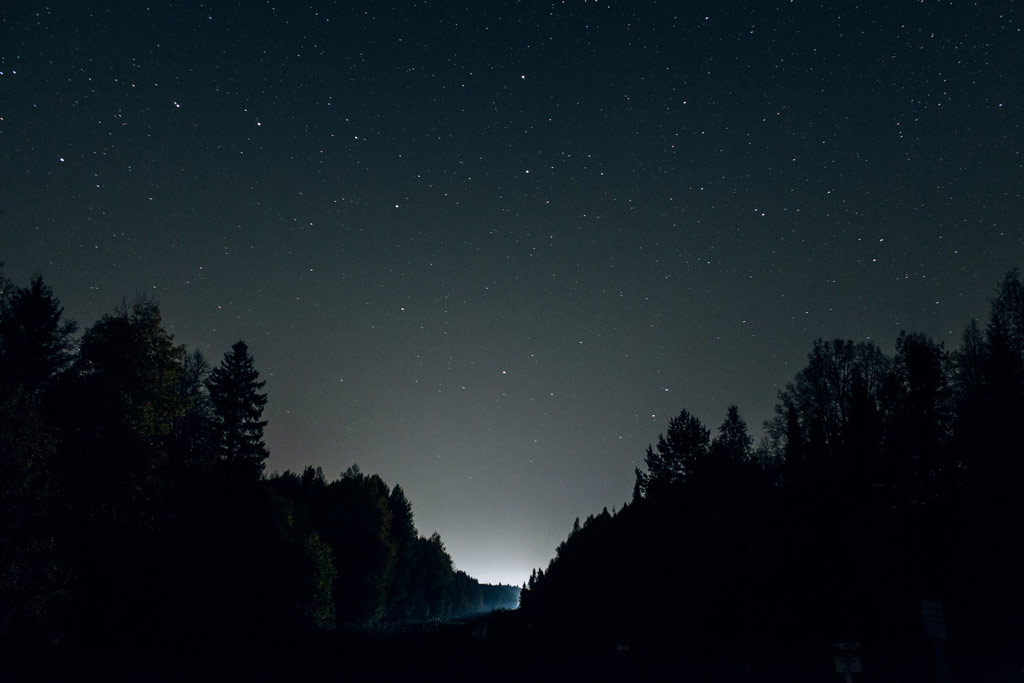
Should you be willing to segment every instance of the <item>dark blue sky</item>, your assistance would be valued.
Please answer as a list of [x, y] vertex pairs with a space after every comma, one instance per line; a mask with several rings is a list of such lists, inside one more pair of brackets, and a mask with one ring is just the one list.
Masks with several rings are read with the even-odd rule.
[[12, 3], [0, 9], [0, 261], [19, 284], [40, 271], [82, 327], [140, 291], [155, 297], [175, 338], [216, 362], [240, 337], [248, 342], [268, 386], [270, 470], [320, 465], [331, 479], [353, 463], [407, 489], [421, 533], [440, 531], [458, 566], [482, 580], [520, 583], [551, 556], [575, 519], [627, 501], [645, 447], [683, 407], [716, 428], [733, 402], [756, 432], [817, 337], [872, 338], [889, 351], [899, 330], [924, 331], [954, 347], [968, 318], [987, 314], [987, 299], [1006, 270], [1024, 264], [1024, 18], [1013, 2], [814, 3], [810, 2], [622, 3], [286, 3]]

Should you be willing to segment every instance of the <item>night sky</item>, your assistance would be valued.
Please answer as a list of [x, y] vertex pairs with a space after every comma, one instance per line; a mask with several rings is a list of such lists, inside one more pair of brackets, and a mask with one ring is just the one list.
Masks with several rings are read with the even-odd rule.
[[268, 471], [320, 466], [331, 480], [353, 463], [407, 490], [421, 534], [439, 530], [458, 567], [483, 581], [520, 583], [551, 557], [575, 519], [627, 501], [646, 446], [685, 407], [715, 430], [733, 402], [756, 435], [817, 337], [874, 340], [889, 353], [900, 330], [924, 331], [954, 349], [970, 316], [986, 317], [994, 286], [1010, 268], [1024, 263], [1024, 11], [1012, 2], [646, 2], [271, 2], [35, 3], [7, 0], [0, 9], [0, 258], [18, 285], [39, 271], [83, 328], [139, 292], [154, 297], [175, 340], [217, 362], [238, 338], [248, 342], [268, 392]]

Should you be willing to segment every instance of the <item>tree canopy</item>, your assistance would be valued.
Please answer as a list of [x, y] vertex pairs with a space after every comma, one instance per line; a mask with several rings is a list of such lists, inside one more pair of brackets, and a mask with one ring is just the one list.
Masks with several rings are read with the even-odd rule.
[[[970, 320], [955, 351], [921, 333], [901, 332], [890, 356], [872, 341], [814, 340], [805, 365], [782, 390], [757, 446], [737, 406], [729, 405], [714, 435], [697, 416], [683, 409], [643, 454], [645, 470], [637, 469], [632, 501], [576, 522], [547, 567], [536, 569], [519, 593], [529, 642], [620, 651], [742, 679], [754, 665], [814, 680], [821, 671], [807, 653], [828, 651], [835, 642], [859, 642], [878, 670], [905, 681], [923, 676], [935, 630], [922, 616], [922, 605], [943, 605], [958, 670], [973, 681], [997, 678], [1011, 669], [982, 663], [1014, 661], [1022, 635], [1024, 550], [1019, 421], [1024, 414], [1024, 281], [1015, 269], [996, 286], [985, 324]], [[456, 568], [439, 534], [420, 535], [405, 490], [353, 465], [332, 481], [318, 468], [265, 476], [264, 409], [268, 398], [248, 346], [239, 340], [214, 369], [201, 355], [174, 342], [151, 299], [121, 305], [74, 338], [76, 327], [40, 276], [23, 289], [0, 278], [0, 655], [40, 646], [196, 647], [203, 643], [259, 645], [292, 634], [393, 628], [482, 610], [508, 597], [504, 587], [486, 587]]]
[[996, 287], [986, 325], [968, 322], [959, 349], [951, 352], [925, 334], [901, 332], [890, 357], [871, 341], [816, 340], [796, 377], [779, 392], [774, 417], [764, 422], [765, 439], [755, 448], [736, 407], [730, 406], [714, 440], [697, 417], [683, 409], [644, 456], [646, 471], [637, 470], [633, 500], [611, 516], [606, 511], [575, 525], [547, 568], [536, 570], [524, 587], [521, 605], [529, 622], [553, 639], [570, 634], [574, 642], [609, 648], [608, 639], [662, 659], [668, 651], [687, 671], [707, 670], [741, 679], [751, 667], [813, 677], [807, 652], [829, 652], [834, 642], [860, 642], [875, 671], [912, 680], [935, 673], [922, 605], [941, 603], [956, 647], [954, 664], [968, 680], [1010, 675], [1010, 668], [992, 662], [1011, 662], [1020, 642], [1024, 599], [1016, 584], [1024, 568], [1022, 464], [1018, 424], [1024, 412], [1024, 281], [1015, 269]]
[[335, 629], [391, 627], [414, 621], [433, 620], [483, 608], [480, 583], [455, 569], [439, 535], [419, 536], [405, 491], [353, 466], [331, 482], [317, 469], [265, 476], [264, 408], [268, 398], [246, 342], [236, 342], [213, 369], [199, 351], [189, 353], [165, 330], [157, 303], [142, 297], [103, 316], [75, 340], [75, 322], [64, 319], [61, 304], [39, 275], [20, 288], [0, 275], [0, 544], [0, 654], [14, 654], [22, 647], [61, 643], [83, 648], [270, 642], [285, 635]]

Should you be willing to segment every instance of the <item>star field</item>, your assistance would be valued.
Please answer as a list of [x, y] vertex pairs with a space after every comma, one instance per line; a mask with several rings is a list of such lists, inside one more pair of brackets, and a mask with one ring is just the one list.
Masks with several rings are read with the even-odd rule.
[[733, 402], [753, 428], [771, 414], [776, 392], [800, 367], [815, 337], [873, 338], [888, 352], [900, 330], [923, 331], [953, 347], [969, 317], [986, 315], [990, 290], [1008, 269], [1024, 263], [1024, 86], [1024, 18], [1013, 2], [906, 2], [885, 6], [793, 1], [707, 4], [568, 2], [456, 6], [446, 3], [161, 3], [111, 8], [94, 3], [10, 4], [0, 11], [0, 261], [19, 284], [38, 270], [83, 327], [137, 292], [154, 296], [175, 339], [217, 361], [239, 337], [246, 340], [267, 383], [269, 470], [321, 466], [331, 478], [353, 463], [407, 490], [421, 533], [439, 530], [457, 565], [483, 581], [522, 583], [533, 567], [544, 565], [575, 519], [627, 501], [644, 449], [683, 407], [716, 428]]

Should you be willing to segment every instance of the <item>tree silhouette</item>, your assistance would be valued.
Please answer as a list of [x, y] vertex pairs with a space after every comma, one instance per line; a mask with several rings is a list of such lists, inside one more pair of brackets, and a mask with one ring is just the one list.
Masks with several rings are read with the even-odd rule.
[[178, 384], [177, 392], [183, 402], [183, 411], [174, 423], [172, 433], [172, 457], [178, 480], [187, 476], [209, 475], [206, 471], [217, 457], [216, 446], [214, 439], [214, 410], [207, 384], [211, 370], [209, 363], [198, 349], [184, 357], [182, 371]]
[[214, 409], [217, 438], [217, 452], [230, 472], [246, 477], [257, 478], [262, 474], [268, 453], [263, 440], [263, 429], [268, 423], [260, 418], [267, 401], [267, 394], [260, 392], [266, 381], [260, 381], [252, 358], [244, 341], [233, 344], [231, 351], [226, 353], [221, 365], [211, 372], [207, 384]]
[[[743, 666], [776, 666], [781, 673], [765, 679], [817, 679], [807, 656], [838, 641], [860, 641], [881, 675], [918, 681], [927, 640], [920, 608], [923, 597], [941, 596], [964, 680], [991, 680], [1010, 669], [972, 669], [974, 663], [1009, 660], [1019, 652], [1024, 595], [1017, 587], [1024, 570], [1019, 423], [1024, 411], [1024, 281], [1012, 270], [996, 288], [986, 326], [971, 321], [953, 354], [924, 334], [900, 333], [891, 359], [872, 343], [818, 339], [802, 368], [782, 392], [757, 452], [737, 408], [731, 405], [715, 436], [685, 409], [647, 451], [631, 503], [575, 523], [546, 569], [534, 571], [522, 593], [521, 614], [531, 643], [608, 652], [618, 644], [631, 645], [631, 656], [715, 671], [712, 680], [751, 678]], [[255, 648], [294, 632], [304, 638], [316, 630], [400, 627], [409, 621], [442, 619], [495, 604], [494, 592], [456, 569], [439, 536], [419, 537], [404, 490], [352, 468], [330, 483], [319, 468], [261, 478], [266, 449], [261, 438], [266, 395], [245, 344], [239, 341], [212, 372], [200, 354], [186, 355], [162, 326], [156, 303], [143, 299], [103, 317], [85, 332], [76, 353], [58, 301], [38, 276], [24, 289], [0, 276], [0, 658], [27, 645], [65, 641], [81, 648], [221, 644]]]
[[315, 522], [318, 533], [333, 548], [339, 549], [334, 559], [337, 572], [333, 591], [339, 625], [350, 627], [372, 627], [381, 624], [387, 614], [387, 596], [391, 573], [395, 565], [396, 548], [390, 535], [391, 523], [391, 511], [388, 498], [389, 489], [378, 475], [365, 475], [354, 464], [337, 480], [327, 485], [324, 503]]
[[70, 575], [62, 547], [67, 539], [58, 525], [67, 505], [63, 478], [59, 474], [59, 433], [53, 401], [57, 380], [72, 363], [71, 338], [76, 324], [62, 320], [62, 307], [38, 274], [27, 288], [14, 287], [0, 272], [0, 521], [0, 640], [14, 632], [44, 642], [62, 635], [56, 616], [66, 601]]
[[711, 458], [715, 467], [723, 467], [732, 471], [750, 460], [753, 438], [748, 434], [746, 422], [739, 415], [737, 406], [731, 404], [727, 410], [727, 416], [719, 428], [719, 434], [713, 441], [711, 445]]
[[443, 618], [451, 612], [454, 594], [455, 575], [452, 560], [445, 548], [439, 534], [435, 532], [428, 538], [419, 537], [415, 545], [416, 559], [414, 574], [414, 581], [420, 595], [414, 614], [418, 619], [427, 620]]
[[18, 385], [31, 392], [36, 392], [50, 385], [59, 374], [69, 367], [73, 359], [71, 335], [76, 331], [76, 323], [62, 319], [63, 310], [49, 286], [44, 284], [41, 276], [35, 275], [28, 288], [12, 288], [0, 301], [0, 365], [3, 375], [0, 380], [8, 388]]
[[127, 634], [121, 625], [134, 614], [153, 609], [160, 552], [160, 540], [173, 520], [168, 502], [168, 457], [174, 422], [183, 414], [184, 404], [178, 392], [184, 351], [162, 327], [159, 309], [151, 300], [138, 299], [131, 305], [123, 304], [113, 313], [104, 316], [83, 334], [73, 376], [61, 396], [64, 439], [61, 473], [68, 485], [71, 515], [68, 528], [78, 587], [75, 593], [75, 612], [91, 623], [80, 635], [96, 642], [113, 637], [128, 640], [143, 637], [143, 628]]
[[647, 495], [686, 481], [706, 465], [710, 446], [710, 432], [698, 419], [684, 409], [680, 414], [670, 420], [667, 431], [658, 437], [656, 448], [648, 446], [645, 459], [648, 471], [644, 473], [637, 470], [637, 488], [641, 494]]
[[412, 507], [400, 485], [395, 485], [391, 491], [388, 501], [391, 512], [390, 535], [394, 543], [396, 556], [388, 590], [388, 619], [400, 623], [411, 618], [415, 610], [415, 596], [413, 592], [413, 575], [416, 564], [416, 544], [418, 533], [414, 524]]
[[787, 456], [787, 468], [793, 476], [801, 476], [800, 470], [809, 467], [815, 470], [833, 468], [838, 462], [836, 458], [849, 458], [852, 450], [864, 449], [863, 439], [877, 431], [871, 422], [880, 412], [884, 393], [890, 382], [891, 362], [874, 343], [836, 339], [829, 341], [817, 339], [808, 355], [808, 363], [779, 394], [775, 418], [765, 424], [766, 430], [777, 442], [793, 444]]
[[1024, 595], [1016, 588], [1024, 568], [1024, 538], [1018, 528], [1024, 512], [1019, 486], [1024, 474], [1018, 426], [1024, 411], [1024, 280], [1013, 270], [996, 288], [987, 325], [968, 324], [958, 351], [952, 354], [924, 334], [900, 333], [892, 358], [870, 342], [815, 340], [805, 365], [779, 395], [775, 419], [765, 423], [767, 438], [752, 458], [750, 438], [736, 408], [731, 407], [713, 442], [695, 417], [684, 411], [646, 454], [647, 473], [638, 470], [633, 500], [612, 517], [591, 517], [559, 546], [549, 566], [532, 574], [522, 593], [521, 611], [543, 639], [563, 644], [569, 637], [601, 652], [611, 634], [665, 663], [665, 652], [679, 653], [671, 662], [691, 673], [705, 666], [717, 681], [747, 677], [732, 666], [776, 668], [766, 679], [815, 678], [806, 667], [807, 648], [827, 649], [832, 641], [859, 641], [879, 668], [905, 680], [919, 680], [930, 667], [927, 632], [921, 616], [921, 599], [941, 597], [958, 648], [957, 665], [966, 681], [1009, 677], [1013, 667], [989, 663], [1018, 661]]
[[170, 435], [175, 420], [183, 414], [184, 404], [177, 390], [183, 371], [184, 347], [173, 343], [173, 337], [163, 328], [159, 307], [152, 301], [140, 298], [130, 306], [123, 304], [115, 313], [102, 316], [82, 337], [77, 366], [89, 398], [81, 397], [89, 408], [90, 419], [103, 424], [94, 411], [108, 411], [119, 416], [119, 422], [139, 438], [155, 443]]
[[987, 339], [997, 371], [1006, 373], [1010, 379], [1020, 385], [1024, 380], [1024, 283], [1018, 270], [1013, 268], [999, 284], [991, 305], [990, 319], [987, 328]]
[[364, 476], [354, 467], [329, 484], [319, 468], [264, 479], [263, 410], [267, 399], [247, 347], [239, 341], [213, 371], [198, 351], [188, 355], [163, 328], [157, 304], [144, 298], [122, 305], [85, 330], [77, 350], [71, 340], [75, 324], [63, 320], [61, 305], [38, 275], [27, 288], [16, 287], [0, 273], [0, 661], [26, 647], [30, 651], [65, 642], [73, 648], [202, 647], [250, 648], [314, 630], [382, 626], [482, 609], [486, 602], [479, 582], [455, 570], [439, 536], [418, 538], [411, 506], [400, 486], [391, 489], [376, 475]]
[[938, 487], [948, 485], [954, 465], [952, 461], [953, 410], [952, 360], [942, 346], [923, 334], [901, 332], [896, 341], [896, 353], [893, 365], [893, 386], [888, 401], [888, 421], [883, 460], [877, 478], [880, 483], [901, 488], [919, 502], [938, 494]]

